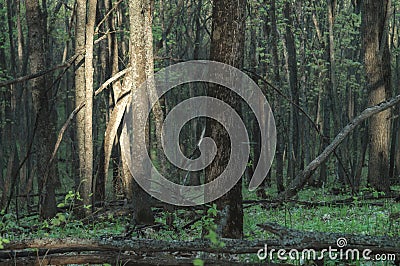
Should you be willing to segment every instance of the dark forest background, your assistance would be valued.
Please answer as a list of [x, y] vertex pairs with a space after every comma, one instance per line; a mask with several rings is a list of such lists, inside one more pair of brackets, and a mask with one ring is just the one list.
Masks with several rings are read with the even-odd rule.
[[[254, 192], [248, 192], [247, 187], [260, 156], [260, 128], [249, 108], [231, 93], [203, 83], [185, 84], [170, 91], [154, 106], [149, 123], [148, 146], [154, 165], [172, 181], [182, 184], [198, 185], [213, 180], [226, 166], [229, 152], [226, 132], [213, 120], [202, 118], [191, 120], [180, 133], [180, 147], [186, 156], [197, 156], [196, 145], [204, 133], [221, 141], [216, 159], [208, 169], [190, 174], [175, 167], [168, 162], [161, 147], [160, 127], [167, 113], [183, 100], [200, 95], [208, 95], [222, 99], [239, 111], [249, 133], [251, 153], [245, 174], [238, 184], [226, 195], [212, 204], [191, 209], [195, 215], [183, 216], [190, 222], [202, 221], [196, 235], [200, 237], [210, 236], [211, 231], [224, 238], [249, 238], [259, 220], [253, 221], [249, 218], [274, 209], [285, 214], [285, 227], [287, 219], [286, 212], [295, 206], [322, 207], [321, 201], [350, 206], [356, 201], [379, 200], [370, 206], [381, 206], [387, 231], [376, 230], [371, 234], [398, 236], [400, 165], [400, 19], [400, 0], [333, 0], [319, 1], [297, 0], [124, 0], [0, 0], [0, 208], [4, 227], [3, 233], [8, 230], [5, 221], [14, 221], [19, 227], [22, 220], [29, 216], [38, 222], [51, 221], [62, 224], [95, 219], [97, 213], [114, 206], [126, 210], [128, 228], [144, 228], [162, 223], [166, 230], [184, 230], [177, 223], [183, 209], [160, 202], [146, 194], [133, 179], [120, 148], [121, 123], [130, 101], [139, 120], [147, 105], [152, 89], [132, 100], [129, 93], [162, 67], [190, 60], [209, 59], [232, 65], [249, 75], [261, 88], [273, 110], [277, 129], [277, 144], [274, 162], [263, 184]], [[134, 171], [139, 175], [152, 175], [139, 161], [134, 161]], [[197, 216], [213, 216], [209, 224]], [[311, 230], [332, 230], [318, 225]], [[361, 228], [363, 220], [348, 228]], [[376, 210], [370, 210], [369, 215], [376, 217]], [[369, 234], [371, 227], [359, 231]], [[249, 212], [248, 204], [257, 207]], [[64, 219], [67, 212], [72, 218]], [[377, 217], [374, 224], [382, 222]]]

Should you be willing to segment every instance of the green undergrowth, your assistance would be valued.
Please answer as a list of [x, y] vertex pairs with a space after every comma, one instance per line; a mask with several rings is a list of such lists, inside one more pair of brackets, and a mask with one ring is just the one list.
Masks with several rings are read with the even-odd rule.
[[[307, 231], [336, 232], [352, 234], [379, 235], [396, 236], [400, 236], [400, 221], [398, 217], [400, 216], [400, 204], [389, 198], [385, 198], [383, 193], [377, 193], [367, 189], [361, 192], [356, 197], [349, 194], [330, 195], [315, 189], [305, 189], [299, 193], [295, 200], [278, 205], [274, 204], [254, 204], [245, 209], [244, 224], [244, 230], [247, 237], [256, 239], [263, 235], [263, 231], [256, 225], [268, 222], [273, 222], [289, 228]], [[308, 206], [307, 203], [319, 203], [321, 206]], [[352, 199], [351, 203], [343, 203], [339, 201]], [[254, 199], [253, 195], [246, 199]], [[274, 192], [269, 191], [272, 196]]]
[[[365, 190], [356, 197], [347, 194], [331, 195], [324, 191], [312, 189], [305, 189], [292, 201], [280, 204], [269, 203], [268, 199], [262, 203], [244, 204], [244, 232], [245, 238], [250, 240], [261, 239], [269, 239], [275, 237], [258, 226], [260, 224], [271, 222], [293, 229], [305, 231], [336, 232], [351, 234], [360, 234], [382, 236], [400, 236], [400, 204], [389, 198], [383, 198], [383, 194]], [[9, 241], [31, 238], [64, 238], [68, 237], [77, 238], [98, 238], [106, 236], [127, 236], [127, 226], [131, 220], [129, 212], [117, 212], [116, 209], [124, 209], [122, 207], [99, 210], [94, 216], [88, 219], [76, 219], [70, 208], [65, 208], [69, 201], [65, 201], [58, 206], [63, 208], [55, 218], [39, 222], [38, 216], [21, 215], [19, 219], [13, 214], [6, 214], [2, 212], [0, 216], [0, 248]], [[133, 230], [128, 237], [149, 238], [164, 240], [192, 240], [200, 238], [205, 228], [209, 228], [205, 237], [218, 246], [225, 245], [215, 234], [214, 218], [216, 214], [215, 206], [208, 205], [205, 210], [185, 210], [181, 209], [169, 214], [155, 208], [157, 227], [145, 229], [140, 232]], [[257, 261], [256, 255], [241, 255], [240, 259], [248, 261]], [[334, 201], [353, 198], [353, 202], [344, 204], [334, 204]], [[245, 200], [255, 199], [254, 193], [245, 192]], [[306, 202], [324, 202], [324, 205], [310, 207]], [[267, 196], [272, 200], [276, 193], [272, 190], [267, 190]], [[172, 226], [165, 223], [172, 218]]]
[[[279, 204], [262, 203], [244, 204], [244, 235], [250, 239], [261, 239], [268, 236], [257, 224], [272, 222], [294, 229], [312, 231], [351, 233], [358, 234], [400, 236], [400, 204], [391, 199], [380, 199], [378, 194], [375, 201], [369, 194], [368, 200], [364, 199], [362, 194], [354, 198], [352, 203], [328, 205], [336, 200], [347, 199], [353, 197], [348, 194], [332, 196], [324, 195], [316, 190], [308, 189], [299, 193], [296, 201]], [[124, 234], [125, 230], [131, 219], [129, 212], [122, 214], [115, 213], [108, 209], [104, 211], [100, 210], [91, 218], [82, 220], [76, 219], [71, 210], [63, 210], [54, 219], [39, 221], [37, 215], [23, 215], [17, 220], [15, 214], [0, 213], [0, 228], [2, 236], [7, 236], [10, 240], [26, 238], [43, 237], [73, 237], [92, 238], [98, 236], [110, 234], [115, 235]], [[171, 214], [167, 214], [162, 211], [156, 211], [156, 222], [162, 226], [155, 229], [149, 230], [149, 237], [160, 239], [183, 239], [188, 240], [200, 237], [205, 215], [203, 210], [177, 210]], [[326, 202], [326, 206], [307, 206], [304, 202]], [[173, 227], [166, 226], [167, 215], [173, 216]], [[245, 200], [256, 198], [245, 195]], [[152, 236], [151, 231], [157, 232]]]

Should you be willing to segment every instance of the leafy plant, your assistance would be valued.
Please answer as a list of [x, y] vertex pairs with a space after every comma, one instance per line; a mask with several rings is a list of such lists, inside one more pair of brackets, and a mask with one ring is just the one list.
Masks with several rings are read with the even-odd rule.
[[204, 261], [201, 259], [197, 258], [193, 260], [193, 265], [196, 266], [203, 266], [204, 265]]
[[224, 247], [225, 243], [221, 240], [217, 233], [217, 225], [215, 221], [216, 216], [217, 218], [218, 212], [216, 204], [213, 204], [207, 211], [207, 215], [202, 217], [201, 220], [194, 226], [198, 226], [201, 225], [201, 227], [205, 229], [208, 233], [204, 236], [207, 240], [208, 238], [212, 244], [216, 247]]
[[2, 244], [6, 244], [10, 243], [10, 240], [2, 237], [0, 237], [0, 249], [4, 249], [4, 245]]

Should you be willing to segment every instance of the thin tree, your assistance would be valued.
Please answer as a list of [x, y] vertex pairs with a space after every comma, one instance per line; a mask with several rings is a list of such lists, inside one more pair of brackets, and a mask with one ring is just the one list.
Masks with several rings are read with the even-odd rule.
[[[298, 78], [297, 59], [295, 39], [293, 31], [293, 27], [292, 8], [290, 1], [285, 1], [284, 7], [283, 11], [286, 22], [285, 33], [285, 46], [287, 53], [287, 64], [288, 78], [292, 100], [298, 106], [300, 101]], [[300, 116], [298, 112], [292, 104], [290, 114], [290, 122], [292, 126], [290, 129], [289, 144], [289, 155], [288, 170], [288, 174], [290, 178], [294, 178], [296, 173], [300, 168], [301, 163], [300, 152], [300, 139], [299, 122]]]
[[[281, 102], [278, 100], [275, 107], [276, 108], [278, 136], [277, 137], [277, 148], [275, 157], [276, 163], [276, 184], [278, 192], [284, 191], [284, 177], [283, 173], [284, 163], [284, 148], [285, 148], [283, 135], [284, 131], [283, 119], [284, 113], [284, 109]], [[273, 61], [273, 79], [276, 86], [281, 87], [280, 70], [278, 50], [278, 30], [277, 26], [276, 5], [276, 0], [270, 0], [269, 2], [270, 8], [268, 12], [271, 20], [271, 46]]]
[[[85, 108], [85, 133], [84, 142], [85, 162], [84, 173], [81, 177], [81, 185], [80, 193], [85, 207], [91, 205], [91, 196], [93, 189], [93, 117], [93, 98], [94, 94], [93, 85], [93, 74], [94, 70], [93, 65], [93, 52], [94, 30], [94, 26], [96, 18], [96, 12], [97, 0], [90, 0], [87, 2], [88, 6], [88, 10], [86, 26], [85, 55], [85, 99], [86, 103]], [[90, 212], [90, 208], [84, 208], [87, 216]]]
[[[85, 43], [86, 38], [85, 34], [86, 20], [86, 0], [77, 0], [76, 5], [75, 43], [75, 53], [80, 55], [76, 59], [75, 82], [75, 105], [80, 106], [85, 100], [85, 57], [83, 53], [85, 49]], [[85, 173], [85, 111], [83, 110], [77, 113], [76, 118], [76, 136], [77, 146], [79, 161], [79, 176], [75, 179], [75, 183], [76, 189], [80, 189], [81, 183], [81, 179], [84, 179]]]

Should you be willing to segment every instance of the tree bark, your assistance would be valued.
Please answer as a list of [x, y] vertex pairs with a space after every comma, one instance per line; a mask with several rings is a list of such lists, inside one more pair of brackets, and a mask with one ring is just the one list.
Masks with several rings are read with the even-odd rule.
[[[85, 58], [84, 53], [85, 49], [86, 37], [85, 31], [86, 25], [86, 0], [77, 0], [76, 9], [75, 41], [75, 54], [79, 55], [76, 59], [75, 72], [75, 107], [81, 106], [85, 101], [85, 68], [84, 64]], [[85, 165], [86, 167], [85, 158], [85, 112], [78, 112], [76, 115], [76, 143], [79, 162], [78, 166], [79, 170], [79, 174], [78, 178], [75, 178], [75, 189], [80, 190], [81, 185], [82, 187], [81, 181], [84, 177], [85, 173]]]
[[[275, 154], [276, 166], [276, 184], [278, 193], [283, 192], [284, 190], [284, 179], [283, 175], [284, 165], [284, 151], [285, 147], [284, 138], [284, 123], [283, 125], [284, 108], [280, 102], [276, 100], [277, 120], [277, 130], [278, 132], [277, 137], [276, 156]], [[274, 74], [273, 76], [276, 87], [281, 87], [281, 81], [279, 68], [278, 41], [278, 34], [276, 12], [276, 0], [270, 0], [270, 6], [269, 15], [271, 19], [272, 54], [273, 60], [273, 70]]]
[[[368, 103], [371, 107], [385, 100], [389, 94], [391, 89], [391, 77], [390, 54], [388, 43], [388, 9], [390, 9], [391, 1], [389, 0], [378, 1], [374, 0], [366, 0], [362, 2], [362, 21], [363, 25], [362, 32], [364, 46], [363, 49], [366, 79], [368, 90]], [[390, 190], [389, 176], [389, 151], [390, 111], [389, 109], [371, 118], [369, 122], [369, 152], [368, 175], [368, 181], [371, 186], [377, 190], [387, 192]]]
[[[141, 130], [134, 132], [134, 139], [146, 139], [147, 150], [140, 150], [141, 154], [137, 153], [138, 158], [131, 158], [131, 168], [139, 178], [149, 178], [151, 174], [150, 166], [143, 163], [143, 158], [146, 156], [149, 149], [149, 137], [146, 116], [148, 110], [149, 100], [149, 92], [142, 89], [138, 91], [141, 84], [145, 81], [152, 78], [154, 69], [153, 56], [152, 33], [152, 0], [129, 0], [129, 7], [130, 29], [130, 61], [132, 69], [130, 78], [132, 83], [131, 86], [132, 91], [135, 91], [136, 97], [131, 101], [132, 109], [132, 113], [126, 115], [132, 115], [133, 125], [139, 127], [146, 127], [147, 131]], [[133, 218], [135, 224], [154, 224], [154, 217], [151, 208], [151, 198], [138, 184], [132, 177], [129, 171], [124, 172], [130, 176], [133, 195], [132, 199], [134, 210]], [[127, 163], [123, 156], [123, 163]], [[133, 146], [137, 145], [134, 140]], [[145, 134], [144, 136], [139, 134]]]
[[[245, 14], [246, 0], [223, 0], [219, 1], [215, 0], [213, 4], [212, 19], [213, 17], [210, 53], [210, 59], [231, 65], [240, 69], [243, 65], [244, 56]], [[227, 194], [216, 200], [217, 207], [221, 211], [219, 221], [219, 229], [222, 237], [233, 238], [241, 238], [243, 235], [243, 218], [242, 195], [242, 178]], [[215, 120], [211, 120], [207, 127], [206, 135], [211, 137], [217, 145], [217, 153], [213, 163], [206, 169], [206, 181], [210, 182], [220, 175], [224, 170], [229, 161], [230, 151], [228, 148], [230, 146], [229, 135]], [[240, 104], [237, 98], [232, 91], [216, 86], [210, 86], [208, 89], [208, 95], [222, 100], [231, 106], [240, 114]], [[232, 123], [228, 117], [226, 123]]]
[[[163, 255], [156, 254], [152, 256], [132, 255], [118, 254], [118, 252], [98, 252], [90, 254], [44, 254], [39, 257], [35, 254], [31, 252], [32, 255], [21, 256], [15, 259], [0, 261], [0, 266], [7, 266], [12, 264], [16, 264], [20, 266], [26, 266], [37, 265], [38, 259], [42, 265], [91, 265], [95, 264], [104, 265], [116, 265], [133, 266], [140, 265], [145, 266], [160, 265], [173, 266], [177, 265], [186, 266], [192, 266], [194, 258], [175, 257], [168, 254]], [[253, 266], [259, 266], [263, 265], [259, 263], [239, 262], [235, 262], [231, 260], [227, 260], [216, 258], [203, 258], [204, 265], [209, 265], [228, 266], [233, 265], [240, 266], [238, 265]], [[268, 266], [290, 266], [294, 264], [283, 264], [269, 263]]]
[[[148, 239], [136, 239], [122, 240], [110, 238], [106, 239], [78, 239], [74, 238], [54, 239], [32, 239], [17, 241], [13, 241], [8, 244], [4, 244], [4, 252], [13, 252], [25, 249], [47, 249], [62, 252], [109, 251], [119, 252], [126, 251], [132, 251], [144, 253], [177, 252], [177, 251], [188, 252], [201, 251], [211, 253], [246, 254], [256, 253], [267, 245], [269, 250], [285, 249], [286, 250], [297, 249], [300, 251], [304, 249], [314, 249], [317, 251], [330, 247], [335, 248], [337, 239], [343, 237], [348, 240], [348, 245], [343, 249], [372, 249], [372, 254], [383, 253], [400, 255], [400, 241], [399, 237], [378, 236], [371, 236], [350, 234], [318, 232], [308, 232], [290, 229], [274, 223], [258, 224], [258, 226], [280, 238], [274, 238], [254, 240], [220, 239], [225, 243], [225, 247], [215, 247], [208, 241], [194, 240], [196, 241], [168, 241]], [[9, 258], [9, 254], [5, 254]]]
[[[392, 128], [391, 150], [390, 153], [390, 169], [389, 176], [392, 181], [392, 184], [400, 184], [400, 107], [398, 106], [394, 111], [393, 116], [394, 116]], [[396, 94], [400, 94], [400, 56], [398, 53], [395, 58], [394, 79], [394, 84], [397, 84], [396, 88], [394, 88]], [[393, 36], [392, 39], [392, 45], [391, 49], [400, 49], [400, 44], [399, 40], [395, 41]], [[400, 34], [400, 30], [397, 25], [395, 32], [393, 28], [393, 35], [397, 34], [398, 35]], [[393, 18], [395, 21], [397, 13], [394, 10]]]
[[[334, 118], [339, 114], [334, 114], [335, 104], [336, 83], [335, 68], [335, 60], [334, 31], [333, 33], [334, 25], [334, 12], [336, 5], [336, 0], [329, 0], [327, 3], [327, 10], [328, 32], [326, 50], [326, 58], [329, 63], [328, 68], [328, 76], [323, 95], [323, 137], [321, 147], [321, 151], [325, 149], [328, 145], [330, 141], [331, 137], [331, 133], [336, 128], [334, 127], [340, 125], [337, 123], [333, 123], [333, 130], [331, 129], [332, 121], [333, 120], [337, 122], [338, 118]], [[328, 175], [328, 170], [327, 163], [321, 164], [320, 172], [320, 176], [315, 185], [318, 187], [322, 187], [323, 184], [326, 184]]]
[[[35, 139], [35, 144], [37, 163], [37, 168], [38, 186], [40, 197], [39, 210], [41, 218], [52, 218], [56, 213], [56, 201], [55, 197], [56, 175], [56, 169], [54, 165], [47, 165], [51, 157], [51, 151], [55, 143], [55, 127], [51, 118], [55, 116], [52, 112], [48, 94], [48, 89], [46, 80], [47, 76], [41, 76], [31, 81], [32, 95], [34, 110], [37, 121], [37, 129]], [[46, 69], [46, 61], [45, 63], [46, 53], [44, 44], [44, 40], [46, 29], [46, 22], [42, 17], [42, 11], [40, 6], [38, 0], [28, 0], [26, 3], [26, 19], [28, 27], [29, 50], [30, 52], [29, 59], [30, 72], [35, 73]]]
[[84, 157], [85, 164], [83, 172], [81, 176], [80, 193], [84, 208], [85, 216], [90, 215], [92, 209], [87, 207], [93, 204], [91, 198], [93, 198], [91, 195], [93, 191], [93, 98], [94, 94], [93, 85], [93, 75], [94, 71], [93, 66], [93, 53], [94, 31], [94, 26], [96, 18], [96, 12], [97, 0], [90, 0], [86, 3], [88, 4], [87, 13], [86, 31], [85, 50], [85, 103], [86, 101], [84, 112]]
[[[297, 105], [299, 105], [299, 87], [298, 82], [297, 59], [296, 51], [295, 38], [292, 30], [293, 24], [293, 20], [291, 16], [292, 10], [290, 1], [285, 1], [283, 13], [286, 20], [286, 26], [285, 41], [288, 59], [288, 71], [289, 83], [291, 94], [291, 98], [293, 102]], [[289, 178], [294, 178], [295, 174], [300, 168], [301, 163], [300, 152], [300, 140], [299, 121], [300, 117], [298, 112], [293, 105], [291, 106], [290, 113], [291, 114], [290, 119], [291, 128], [290, 132], [289, 149], [289, 161], [288, 174]]]

